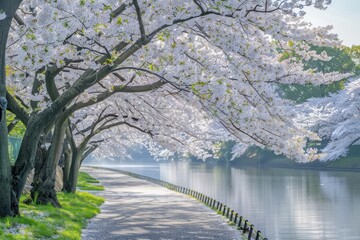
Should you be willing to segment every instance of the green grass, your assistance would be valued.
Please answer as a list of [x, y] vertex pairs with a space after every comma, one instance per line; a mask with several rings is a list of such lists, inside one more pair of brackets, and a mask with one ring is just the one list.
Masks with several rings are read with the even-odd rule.
[[103, 191], [104, 189], [104, 187], [100, 185], [96, 185], [100, 182], [88, 174], [84, 172], [80, 172], [79, 174], [77, 186], [78, 187], [82, 190], [89, 191]]
[[228, 225], [232, 226], [236, 226], [236, 223], [235, 223], [231, 221], [226, 222], [228, 223]]
[[[58, 198], [63, 208], [55, 208], [50, 205], [43, 206], [39, 205], [27, 205], [20, 203], [21, 217], [9, 217], [0, 219], [0, 239], [18, 240], [35, 239], [48, 239], [73, 240], [77, 240], [81, 239], [81, 231], [87, 224], [87, 220], [93, 217], [100, 212], [99, 206], [104, 202], [103, 198], [91, 194], [87, 192], [79, 192], [75, 193], [58, 193]], [[82, 174], [85, 178], [85, 183], [91, 187], [91, 182], [95, 183], [96, 180], [87, 175]], [[21, 199], [21, 200], [25, 200], [25, 196]]]

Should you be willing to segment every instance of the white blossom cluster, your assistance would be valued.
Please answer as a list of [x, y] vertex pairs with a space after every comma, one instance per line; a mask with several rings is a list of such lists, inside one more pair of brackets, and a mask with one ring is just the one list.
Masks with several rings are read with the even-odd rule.
[[[126, 112], [130, 101], [137, 109], [136, 118], [142, 119], [140, 128], [150, 130], [157, 134], [151, 139], [172, 151], [185, 151], [203, 158], [208, 157], [209, 143], [216, 138], [217, 131], [227, 131], [238, 142], [248, 145], [255, 144], [303, 161], [309, 156], [304, 151], [307, 137], [313, 139], [317, 136], [293, 122], [294, 113], [292, 104], [278, 96], [275, 83], [294, 84], [321, 84], [338, 80], [343, 77], [337, 73], [323, 74], [303, 70], [303, 65], [291, 58], [281, 61], [281, 53], [290, 49], [307, 59], [330, 59], [325, 55], [309, 51], [308, 45], [333, 46], [340, 44], [335, 35], [329, 33], [330, 27], [315, 28], [301, 19], [307, 6], [323, 9], [332, 1], [316, 0], [213, 0], [209, 1], [181, 0], [168, 1], [154, 0], [131, 1], [105, 0], [90, 1], [48, 0], [24, 0], [18, 13], [24, 23], [14, 21], [8, 43], [7, 61], [12, 70], [10, 85], [24, 101], [38, 101], [40, 110], [48, 107], [51, 102], [45, 87], [46, 71], [52, 68], [60, 69], [55, 78], [60, 94], [77, 82], [88, 69], [101, 73], [107, 68], [119, 69], [96, 80], [71, 103], [85, 102], [95, 98], [101, 92], [114, 90], [116, 86], [136, 86], [150, 84], [159, 79], [167, 83], [165, 89], [141, 94], [127, 93], [117, 93], [107, 101], [108, 106], [116, 103]], [[90, 111], [98, 114], [103, 108], [99, 104]], [[34, 79], [38, 80], [42, 85], [33, 91]], [[117, 142], [125, 141], [120, 133]], [[135, 4], [141, 9], [138, 13]], [[135, 48], [131, 54], [125, 55]]]
[[318, 99], [316, 98], [311, 99], [307, 102], [298, 106], [299, 110], [298, 121], [305, 126], [318, 133], [320, 137], [329, 141], [326, 146], [322, 151], [320, 160], [325, 161], [331, 161], [347, 154], [350, 146], [356, 143], [360, 138], [360, 127], [359, 123], [360, 119], [360, 78], [352, 78], [349, 83], [345, 87], [345, 89], [333, 94], [328, 97]]
[[[105, 139], [101, 144], [101, 150], [96, 152], [97, 158], [104, 158], [124, 156], [129, 149], [133, 146], [143, 145], [148, 147], [151, 153], [159, 157], [163, 156], [165, 152], [172, 155], [176, 152], [188, 153], [204, 160], [211, 156], [209, 152], [213, 149], [213, 142], [231, 139], [229, 134], [216, 125], [215, 121], [209, 117], [206, 113], [192, 106], [184, 100], [173, 95], [167, 95], [165, 93], [156, 95], [147, 93], [139, 95], [131, 94], [124, 94], [124, 99], [118, 99], [114, 97], [93, 107], [76, 112], [71, 122], [77, 122], [75, 137], [78, 146], [88, 134], [80, 134], [84, 129], [88, 129], [99, 117], [99, 113], [106, 109], [103, 115], [109, 114], [111, 121], [106, 124], [102, 121], [94, 131], [97, 131], [108, 124], [119, 123], [129, 123], [131, 126], [123, 124], [107, 129], [94, 137], [91, 141], [101, 141]], [[156, 146], [152, 143], [163, 146], [162, 147]], [[176, 115], [177, 121], [173, 120]]]

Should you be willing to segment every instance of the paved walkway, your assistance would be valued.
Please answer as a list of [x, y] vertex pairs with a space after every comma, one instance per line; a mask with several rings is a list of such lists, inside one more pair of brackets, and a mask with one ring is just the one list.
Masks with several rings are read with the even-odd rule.
[[99, 169], [95, 169], [86, 167], [81, 170], [87, 172], [91, 175], [99, 180], [105, 186], [106, 190], [98, 193], [98, 195], [105, 197], [106, 201], [101, 207], [101, 213], [91, 220], [87, 228], [83, 231], [82, 238], [85, 240], [106, 240], [110, 239], [133, 240], [142, 240], [149, 239], [153, 240], [202, 239], [227, 240], [236, 239], [240, 239], [240, 232], [229, 226], [222, 217], [198, 201], [186, 195], [172, 191], [158, 185], [109, 170]]

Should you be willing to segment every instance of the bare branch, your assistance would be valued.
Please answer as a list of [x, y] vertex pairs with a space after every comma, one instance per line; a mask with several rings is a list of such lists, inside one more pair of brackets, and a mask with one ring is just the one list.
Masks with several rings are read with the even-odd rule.
[[151, 74], [159, 78], [163, 81], [167, 82], [168, 83], [174, 87], [178, 89], [180, 89], [184, 91], [189, 92], [189, 90], [185, 89], [182, 88], [171, 82], [170, 81], [159, 74], [146, 69], [134, 67], [119, 67], [121, 68], [116, 68], [111, 71], [128, 70], [132, 70], [141, 71], [146, 73]]
[[282, 4], [287, 1], [285, 1], [285, 0], [281, 2], [278, 6], [279, 7], [273, 8], [275, 9], [268, 10], [268, 5], [267, 0], [266, 0], [265, 5], [265, 9], [263, 10], [258, 10], [257, 8], [262, 6], [260, 5], [256, 5], [253, 9], [247, 10], [247, 14], [246, 12], [245, 17], [247, 17], [249, 13], [253, 12], [262, 13], [271, 13], [281, 9]]
[[121, 5], [116, 9], [113, 11], [112, 10], [111, 16], [111, 20], [115, 18], [125, 11], [127, 6], [126, 4], [123, 4]]
[[137, 0], [133, 0], [133, 3], [135, 7], [136, 12], [139, 25], [141, 35], [141, 39], [144, 44], [147, 40], [147, 38], [145, 30], [144, 25], [141, 14], [141, 10], [140, 8]]
[[14, 18], [17, 23], [21, 26], [24, 26], [25, 24], [21, 17], [16, 13], [15, 12]]
[[206, 66], [204, 66], [201, 62], [196, 59], [192, 57], [186, 52], [183, 53], [190, 59], [194, 61], [203, 67], [206, 68]]
[[193, 0], [194, 2], [199, 8], [202, 13], [206, 12], [205, 11], [202, 5], [201, 6], [201, 2], [200, 4], [198, 0]]
[[139, 92], [145, 92], [152, 91], [161, 87], [167, 83], [162, 81], [158, 81], [151, 84], [142, 85], [136, 86], [126, 86], [122, 85], [118, 86], [114, 86], [111, 90], [108, 90], [91, 99], [86, 102], [79, 102], [74, 104], [65, 110], [65, 111], [62, 117], [63, 119], [61, 120], [64, 120], [73, 113], [77, 110], [86, 107], [93, 105], [97, 103], [105, 100], [113, 95], [113, 94], [121, 92], [130, 92], [134, 93]]
[[117, 77], [119, 79], [121, 80], [119, 81], [126, 82], [126, 79], [121, 76], [121, 75], [117, 73], [113, 73], [113, 75]]

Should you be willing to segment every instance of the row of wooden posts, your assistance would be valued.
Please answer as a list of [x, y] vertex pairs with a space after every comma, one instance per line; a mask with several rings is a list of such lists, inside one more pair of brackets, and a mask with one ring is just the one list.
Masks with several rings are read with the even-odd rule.
[[269, 240], [263, 236], [260, 231], [256, 230], [253, 225], [248, 220], [244, 220], [244, 217], [237, 213], [229, 207], [218, 201], [203, 194], [193, 190], [175, 185], [164, 181], [145, 176], [121, 170], [118, 170], [110, 169], [130, 176], [148, 181], [162, 186], [174, 191], [189, 195], [197, 199], [216, 211], [220, 214], [229, 219], [230, 222], [236, 225], [238, 230], [240, 230], [242, 234], [247, 235], [248, 240], [256, 239], [254, 240]]

